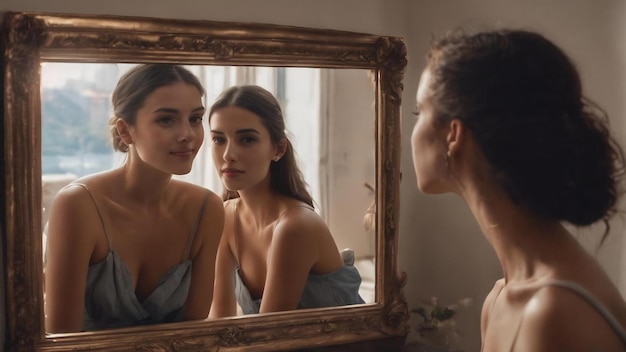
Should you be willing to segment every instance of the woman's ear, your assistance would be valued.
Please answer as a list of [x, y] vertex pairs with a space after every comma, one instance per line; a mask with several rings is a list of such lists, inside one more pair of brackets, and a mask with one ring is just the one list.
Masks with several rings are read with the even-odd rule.
[[116, 122], [116, 128], [121, 139], [126, 145], [128, 145], [132, 144], [132, 138], [128, 124], [122, 119], [118, 118]]
[[286, 138], [284, 138], [275, 146], [274, 161], [277, 161], [281, 159], [285, 153], [287, 149], [288, 142]]
[[448, 148], [448, 156], [452, 156], [457, 153], [460, 149], [464, 141], [466, 134], [466, 128], [462, 121], [458, 119], [453, 119], [450, 123], [448, 133], [446, 137], [446, 140]]

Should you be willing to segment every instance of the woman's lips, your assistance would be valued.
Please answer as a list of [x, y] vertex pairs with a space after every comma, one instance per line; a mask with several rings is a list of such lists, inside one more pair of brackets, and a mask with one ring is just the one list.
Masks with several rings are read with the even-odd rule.
[[184, 150], [171, 152], [171, 154], [172, 154], [179, 157], [184, 158], [192, 157], [194, 154], [194, 150], [192, 149], [188, 150]]
[[224, 176], [231, 177], [236, 176], [243, 173], [243, 171], [238, 169], [230, 168], [225, 168], [227, 169], [222, 169], [222, 173]]

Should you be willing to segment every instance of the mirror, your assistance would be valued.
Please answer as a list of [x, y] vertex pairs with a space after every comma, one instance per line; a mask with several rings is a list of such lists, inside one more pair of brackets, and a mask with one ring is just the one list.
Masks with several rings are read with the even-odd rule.
[[[326, 345], [406, 335], [408, 312], [401, 290], [406, 277], [397, 271], [397, 224], [399, 200], [400, 110], [403, 71], [406, 65], [406, 49], [400, 38], [336, 31], [270, 25], [119, 17], [6, 13], [3, 25], [4, 109], [2, 117], [4, 132], [3, 186], [6, 195], [1, 220], [6, 238], [7, 346], [12, 350], [90, 349], [111, 351], [124, 349], [199, 350], [253, 346], [255, 350], [271, 350]], [[97, 161], [82, 154], [69, 157], [57, 149], [57, 170], [49, 171], [54, 121], [50, 106], [59, 101], [49, 93], [64, 86], [71, 73], [55, 78], [53, 69], [62, 67], [83, 73], [96, 66], [121, 68], [141, 62], [172, 62], [187, 65], [201, 72], [239, 72], [247, 81], [219, 79], [226, 86], [248, 82], [275, 88], [276, 95], [293, 98], [293, 125], [289, 121], [289, 101], [282, 103], [303, 171], [317, 199], [318, 208], [334, 235], [339, 247], [356, 247], [365, 243], [373, 258], [371, 298], [363, 305], [304, 310], [70, 334], [47, 334], [43, 331], [42, 230], [45, 220], [45, 205], [51, 188], [46, 186], [73, 167], [89, 168]], [[306, 74], [320, 78], [315, 101], [318, 113], [308, 118], [309, 123], [317, 118], [318, 135], [311, 137], [310, 125], [296, 124], [302, 111], [295, 88]], [[371, 241], [339, 236], [357, 227], [366, 236], [363, 219], [372, 200], [377, 205], [370, 207]], [[359, 134], [359, 157], [346, 142], [345, 133]], [[360, 193], [365, 201], [356, 203], [339, 191]], [[337, 216], [334, 209], [352, 207], [354, 217]], [[304, 147], [314, 140], [320, 144], [309, 154]], [[208, 105], [221, 90], [206, 95]], [[197, 181], [210, 188], [204, 175]], [[212, 164], [208, 155], [196, 159]], [[249, 82], [251, 75], [260, 81]], [[358, 95], [370, 95], [369, 101]], [[80, 87], [80, 79], [72, 82]]]
[[[235, 84], [255, 84], [263, 86], [275, 95], [283, 108], [289, 137], [296, 151], [300, 166], [314, 199], [315, 208], [328, 225], [340, 250], [350, 247], [355, 253], [357, 268], [362, 275], [361, 296], [368, 304], [374, 302], [374, 220], [368, 210], [374, 198], [373, 186], [375, 178], [375, 140], [374, 87], [369, 69], [331, 69], [321, 68], [187, 65], [186, 67], [200, 79], [206, 91], [203, 104], [208, 108], [223, 90]], [[136, 64], [122, 63], [41, 62], [42, 150], [43, 223], [45, 228], [51, 203], [57, 191], [77, 178], [120, 166], [127, 154], [114, 152], [108, 140], [108, 119], [111, 114], [110, 97], [119, 77]], [[195, 160], [191, 173], [182, 177], [176, 177], [210, 189], [220, 195], [223, 188], [213, 164], [210, 152], [211, 143], [207, 138]], [[205, 115], [205, 132], [209, 128]], [[44, 231], [44, 259], [46, 246]]]

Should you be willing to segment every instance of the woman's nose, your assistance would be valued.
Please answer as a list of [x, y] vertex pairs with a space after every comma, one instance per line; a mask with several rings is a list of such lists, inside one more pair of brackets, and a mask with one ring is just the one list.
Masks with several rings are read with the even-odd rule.
[[224, 161], [230, 162], [231, 161], [235, 161], [237, 157], [236, 148], [232, 143], [226, 141], [224, 149], [223, 156]]
[[180, 142], [187, 142], [192, 141], [195, 136], [195, 132], [192, 126], [187, 122], [182, 124], [179, 130], [179, 132], [177, 140]]

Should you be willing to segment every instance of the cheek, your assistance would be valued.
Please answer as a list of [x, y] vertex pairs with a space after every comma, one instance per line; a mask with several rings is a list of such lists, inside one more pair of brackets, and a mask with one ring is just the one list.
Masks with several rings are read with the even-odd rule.
[[220, 145], [216, 144], [211, 141], [210, 148], [211, 155], [214, 163], [217, 167], [220, 164], [223, 159], [222, 156], [223, 154]]
[[411, 136], [411, 141], [412, 159], [415, 173], [418, 180], [420, 179], [420, 172], [419, 161], [424, 157], [420, 155], [420, 127], [417, 121], [413, 128]]
[[424, 137], [424, 133], [423, 128], [418, 121], [416, 123], [413, 128], [411, 136], [411, 144], [412, 148], [413, 160], [415, 161], [417, 156], [420, 151], [421, 147], [424, 143], [423, 139]]
[[197, 149], [204, 143], [204, 139], [205, 135], [204, 128], [203, 126], [200, 126], [196, 135], [196, 136], [198, 140], [198, 145]]
[[412, 157], [414, 166], [414, 170], [417, 178], [418, 188], [423, 191], [428, 192], [434, 182], [441, 177], [441, 169], [446, 156], [442, 156], [440, 143], [437, 139], [436, 131], [428, 125], [423, 124], [418, 121], [414, 127], [411, 135]]
[[415, 152], [415, 148], [417, 143], [418, 132], [418, 128], [417, 123], [415, 123], [412, 129], [411, 138], [412, 139], [410, 139], [413, 152]]

